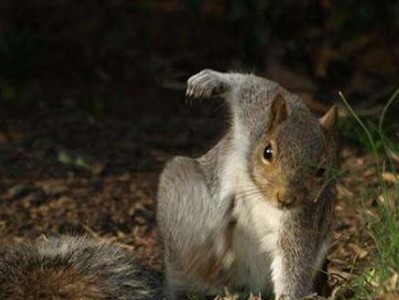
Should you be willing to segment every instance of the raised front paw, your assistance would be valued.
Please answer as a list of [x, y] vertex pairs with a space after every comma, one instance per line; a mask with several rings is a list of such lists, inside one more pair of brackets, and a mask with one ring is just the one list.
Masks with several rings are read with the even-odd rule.
[[206, 69], [192, 76], [188, 79], [187, 84], [186, 96], [196, 98], [203, 98], [215, 96], [220, 96], [224, 93], [228, 91], [229, 86], [227, 81], [226, 74], [214, 71], [209, 69]]

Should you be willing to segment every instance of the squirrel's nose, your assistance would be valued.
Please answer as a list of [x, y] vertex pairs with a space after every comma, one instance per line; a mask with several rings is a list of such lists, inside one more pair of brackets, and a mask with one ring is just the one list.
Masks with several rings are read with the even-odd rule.
[[277, 191], [275, 196], [278, 203], [283, 206], [289, 206], [296, 202], [297, 197], [296, 195], [292, 193], [288, 193], [284, 191]]

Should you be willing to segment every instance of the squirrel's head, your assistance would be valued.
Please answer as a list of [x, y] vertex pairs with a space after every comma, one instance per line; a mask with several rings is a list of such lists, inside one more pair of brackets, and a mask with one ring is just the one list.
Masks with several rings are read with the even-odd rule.
[[333, 175], [333, 166], [336, 160], [335, 131], [335, 126], [337, 119], [337, 110], [334, 105], [320, 120], [313, 116], [305, 105], [292, 105], [282, 94], [278, 94], [272, 101], [270, 108], [265, 112], [271, 114], [267, 117], [269, 121], [254, 142], [250, 160], [250, 173], [254, 182], [264, 196], [276, 206], [282, 208], [288, 208], [297, 207], [303, 203], [316, 202], [324, 188], [328, 185]]

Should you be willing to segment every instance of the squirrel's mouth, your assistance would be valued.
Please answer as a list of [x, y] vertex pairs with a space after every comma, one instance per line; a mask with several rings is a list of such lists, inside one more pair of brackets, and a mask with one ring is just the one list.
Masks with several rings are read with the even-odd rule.
[[284, 211], [285, 210], [289, 209], [295, 206], [295, 204], [293, 203], [280, 203], [280, 209], [281, 207]]
[[291, 210], [297, 208], [299, 206], [300, 206], [298, 202], [287, 203], [283, 203], [277, 202], [277, 206], [279, 209], [286, 210]]

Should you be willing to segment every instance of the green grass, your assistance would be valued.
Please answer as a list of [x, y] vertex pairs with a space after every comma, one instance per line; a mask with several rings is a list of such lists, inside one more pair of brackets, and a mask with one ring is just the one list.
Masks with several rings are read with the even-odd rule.
[[367, 214], [365, 209], [364, 216], [366, 223], [366, 229], [373, 240], [375, 246], [372, 250], [372, 254], [371, 259], [372, 265], [366, 270], [355, 280], [351, 283], [351, 287], [355, 292], [354, 299], [387, 299], [399, 295], [399, 202], [399, 183], [388, 183], [383, 176], [384, 171], [397, 175], [395, 164], [392, 157], [394, 155], [399, 155], [398, 147], [399, 141], [395, 142], [384, 133], [384, 123], [386, 114], [391, 106], [398, 97], [399, 89], [397, 89], [388, 101], [380, 115], [377, 124], [367, 124], [359, 118], [347, 101], [344, 96], [340, 93], [342, 100], [347, 108], [362, 130], [367, 142], [367, 148], [371, 149], [378, 178], [378, 188], [369, 189], [366, 182], [360, 200], [374, 199], [376, 202], [375, 214]]

